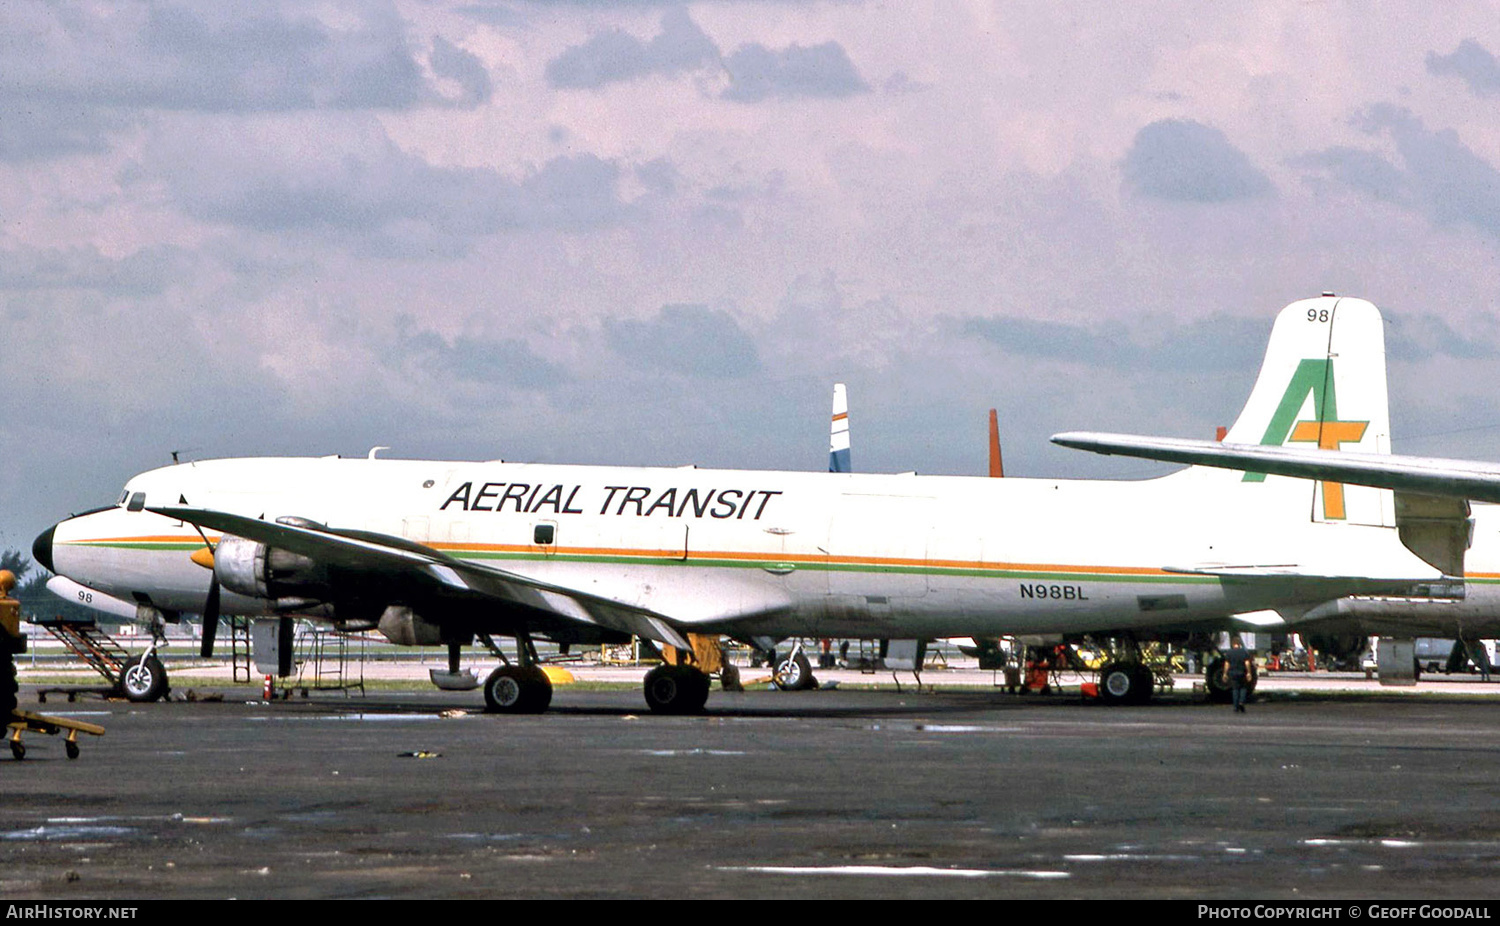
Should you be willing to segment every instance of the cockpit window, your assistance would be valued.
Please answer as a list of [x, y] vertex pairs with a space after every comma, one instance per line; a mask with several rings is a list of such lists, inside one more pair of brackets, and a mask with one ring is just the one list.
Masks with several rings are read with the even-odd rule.
[[116, 503], [117, 506], [124, 506], [126, 503], [130, 493], [128, 489], [123, 489]]
[[127, 506], [127, 510], [132, 511], [139, 511], [143, 509], [145, 504], [145, 492], [135, 492], [130, 498]]

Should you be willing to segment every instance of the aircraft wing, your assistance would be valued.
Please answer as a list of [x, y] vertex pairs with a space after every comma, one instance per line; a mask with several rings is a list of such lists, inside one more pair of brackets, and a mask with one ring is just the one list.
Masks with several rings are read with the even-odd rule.
[[649, 610], [453, 557], [408, 539], [366, 531], [333, 529], [306, 522], [295, 524], [268, 521], [213, 510], [179, 507], [154, 507], [147, 509], [160, 515], [284, 549], [332, 566], [407, 579], [416, 587], [474, 596], [543, 613], [566, 622], [590, 624], [662, 642], [685, 650], [692, 646], [667, 617]]
[[1067, 432], [1051, 437], [1053, 444], [1099, 453], [1240, 470], [1405, 491], [1423, 495], [1500, 503], [1500, 465], [1449, 459], [1270, 446], [1086, 432]]

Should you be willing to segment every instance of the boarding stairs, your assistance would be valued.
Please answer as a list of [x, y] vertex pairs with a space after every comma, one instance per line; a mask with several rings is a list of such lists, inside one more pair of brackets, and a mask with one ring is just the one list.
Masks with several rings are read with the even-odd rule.
[[72, 620], [59, 617], [52, 619], [37, 619], [35, 623], [46, 630], [69, 650], [107, 680], [112, 687], [117, 687], [124, 664], [130, 657], [130, 653], [96, 624], [92, 619]]

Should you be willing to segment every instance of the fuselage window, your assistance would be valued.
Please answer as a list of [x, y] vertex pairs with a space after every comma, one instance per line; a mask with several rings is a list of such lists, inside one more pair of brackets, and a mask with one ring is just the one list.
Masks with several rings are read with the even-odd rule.
[[555, 542], [555, 525], [547, 523], [534, 525], [534, 543], [538, 545], [549, 545]]

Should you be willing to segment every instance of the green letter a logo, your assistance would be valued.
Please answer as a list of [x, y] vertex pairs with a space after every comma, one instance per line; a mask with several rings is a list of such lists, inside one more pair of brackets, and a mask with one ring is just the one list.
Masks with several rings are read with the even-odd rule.
[[[1322, 449], [1338, 450], [1341, 444], [1358, 442], [1364, 434], [1369, 422], [1338, 421], [1332, 359], [1303, 359], [1297, 367], [1260, 443], [1267, 446], [1280, 446], [1289, 441], [1314, 442]], [[1324, 517], [1333, 521], [1346, 518], [1342, 483], [1324, 481], [1322, 485]], [[1313, 418], [1297, 421], [1296, 417], [1310, 392], [1313, 400]], [[1265, 480], [1265, 473], [1247, 472], [1243, 481], [1258, 482]]]

